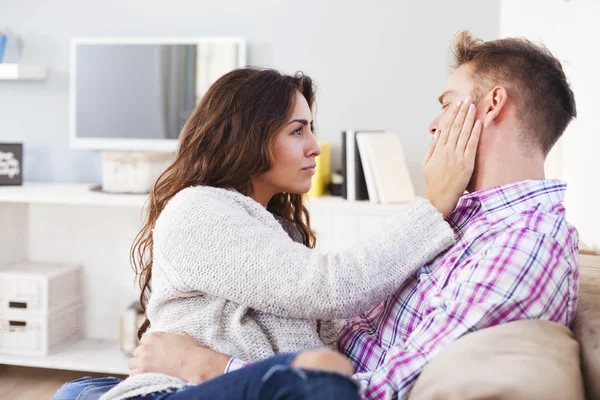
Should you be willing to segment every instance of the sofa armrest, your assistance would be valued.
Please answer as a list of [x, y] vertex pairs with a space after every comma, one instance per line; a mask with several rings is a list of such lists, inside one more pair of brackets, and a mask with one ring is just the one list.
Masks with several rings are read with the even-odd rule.
[[584, 400], [584, 390], [580, 368], [579, 345], [568, 328], [552, 322], [533, 320], [526, 320], [509, 323], [467, 334], [445, 348], [426, 366], [409, 396], [409, 400], [568, 400]]
[[574, 329], [575, 336], [580, 344], [581, 348], [582, 371], [584, 378], [587, 395], [589, 399], [600, 399], [600, 279], [600, 256], [586, 255], [580, 255], [580, 278], [579, 297]]

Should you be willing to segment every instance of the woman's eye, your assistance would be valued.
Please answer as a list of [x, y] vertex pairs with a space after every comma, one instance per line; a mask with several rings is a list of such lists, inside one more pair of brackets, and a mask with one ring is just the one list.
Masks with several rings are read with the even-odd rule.
[[294, 134], [298, 135], [302, 134], [302, 130], [303, 128], [301, 127], [297, 129], [292, 132]]

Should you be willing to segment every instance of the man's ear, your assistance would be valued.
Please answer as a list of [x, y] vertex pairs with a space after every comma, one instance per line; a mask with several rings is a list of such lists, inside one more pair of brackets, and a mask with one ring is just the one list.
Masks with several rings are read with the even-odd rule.
[[501, 112], [506, 104], [508, 99], [508, 94], [505, 88], [500, 86], [496, 86], [489, 92], [485, 99], [484, 108], [484, 116], [483, 127], [486, 128], [495, 121], [499, 117]]

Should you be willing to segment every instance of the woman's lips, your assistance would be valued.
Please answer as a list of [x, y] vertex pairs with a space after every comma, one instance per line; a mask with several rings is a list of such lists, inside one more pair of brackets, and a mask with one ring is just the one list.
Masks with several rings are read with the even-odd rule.
[[313, 174], [315, 173], [316, 165], [317, 164], [313, 164], [313, 165], [306, 167], [301, 170], [306, 171]]

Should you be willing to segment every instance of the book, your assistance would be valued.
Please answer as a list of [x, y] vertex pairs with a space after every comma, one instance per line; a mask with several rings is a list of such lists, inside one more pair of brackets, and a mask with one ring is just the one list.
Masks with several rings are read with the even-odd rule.
[[416, 196], [412, 182], [405, 159], [403, 149], [399, 138], [397, 135], [389, 133], [383, 133], [379, 134], [358, 134], [359, 148], [363, 157], [363, 163], [365, 167], [365, 172], [367, 185], [370, 186], [370, 192], [376, 192], [377, 201], [382, 204], [408, 203], [413, 201]]
[[342, 131], [341, 136], [341, 156], [342, 176], [343, 180], [342, 185], [342, 199], [348, 199], [347, 188], [346, 184], [348, 179], [347, 173], [346, 160], [346, 152], [347, 154], [346, 147], [346, 131]]
[[2, 43], [2, 55], [0, 58], [2, 59], [1, 63], [12, 63], [17, 64], [20, 62], [23, 49], [23, 39], [8, 27], [6, 27], [1, 33], [3, 38]]
[[347, 130], [342, 132], [342, 169], [344, 178], [343, 193], [344, 198], [351, 201], [369, 200], [369, 195], [365, 178], [361, 156], [357, 143], [357, 134], [362, 133], [382, 133], [385, 131], [379, 130]]
[[346, 144], [345, 151], [346, 149], [346, 159], [345, 157], [346, 165], [346, 178], [345, 182], [346, 190], [346, 200], [353, 201], [357, 200], [356, 191], [356, 168], [355, 149], [356, 145], [355, 140], [355, 131], [351, 130], [347, 130], [345, 134]]
[[0, 63], [4, 62], [3, 61], [4, 53], [7, 39], [7, 35], [2, 31], [0, 31]]
[[357, 142], [357, 146], [361, 157], [361, 161], [367, 189], [369, 202], [377, 204], [379, 200], [378, 191], [374, 179], [373, 172], [371, 168], [371, 164], [370, 159], [371, 158], [369, 141], [368, 137], [371, 133], [360, 133], [356, 135]]

